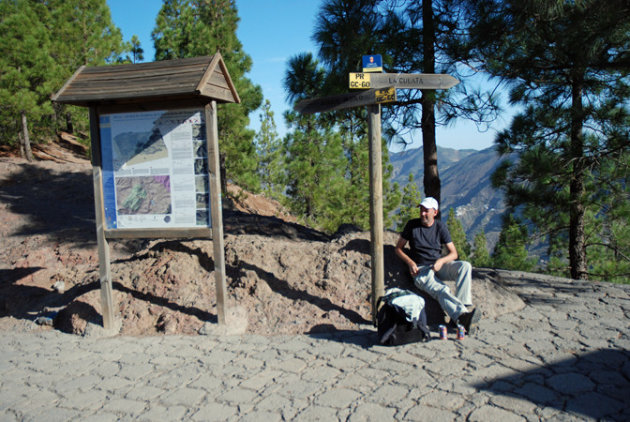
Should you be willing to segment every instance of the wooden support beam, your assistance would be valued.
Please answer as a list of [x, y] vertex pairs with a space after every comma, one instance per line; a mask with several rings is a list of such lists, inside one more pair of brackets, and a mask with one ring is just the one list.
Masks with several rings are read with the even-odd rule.
[[102, 178], [102, 167], [101, 144], [99, 126], [98, 113], [94, 107], [90, 107], [90, 130], [92, 153], [93, 179], [95, 207], [95, 215], [99, 262], [99, 274], [103, 323], [104, 329], [109, 330], [114, 329], [115, 325], [115, 318], [112, 280], [110, 266], [110, 252], [108, 243], [105, 234], [105, 219]]
[[206, 130], [208, 150], [208, 165], [210, 197], [211, 219], [214, 260], [215, 281], [216, 285], [217, 315], [219, 324], [226, 324], [226, 301], [227, 295], [223, 230], [221, 191], [220, 161], [218, 139], [217, 106], [216, 101], [212, 101], [204, 108], [205, 114]]

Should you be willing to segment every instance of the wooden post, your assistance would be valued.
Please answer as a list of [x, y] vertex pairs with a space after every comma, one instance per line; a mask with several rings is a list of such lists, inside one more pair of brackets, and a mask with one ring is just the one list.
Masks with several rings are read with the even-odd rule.
[[218, 138], [217, 115], [217, 105], [216, 101], [212, 101], [205, 106], [205, 115], [208, 152], [208, 165], [210, 197], [211, 218], [215, 276], [218, 324], [226, 324], [226, 306], [225, 302], [227, 295], [223, 231], [221, 191], [220, 161], [219, 154]]
[[372, 292], [372, 314], [373, 322], [376, 322], [377, 305], [377, 301], [384, 293], [384, 284], [383, 219], [382, 172], [382, 149], [381, 126], [381, 108], [380, 104], [376, 104], [368, 106], [368, 124], [370, 168], [370, 218], [371, 228]]
[[104, 329], [108, 330], [113, 329], [115, 325], [113, 293], [110, 265], [110, 252], [108, 243], [105, 234], [105, 224], [104, 205], [102, 181], [102, 167], [101, 144], [99, 126], [99, 117], [95, 107], [90, 107], [90, 130], [92, 153], [93, 181], [94, 186], [95, 216], [99, 263], [99, 271], [103, 324]]

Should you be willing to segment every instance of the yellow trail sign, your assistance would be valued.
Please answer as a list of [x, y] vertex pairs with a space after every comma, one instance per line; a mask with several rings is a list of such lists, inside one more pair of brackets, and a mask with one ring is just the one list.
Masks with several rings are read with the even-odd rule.
[[365, 91], [352, 92], [331, 96], [303, 100], [294, 105], [294, 109], [300, 113], [307, 114], [343, 109], [361, 106], [379, 104], [397, 101], [396, 89], [392, 87], [386, 87], [378, 89], [372, 89]]

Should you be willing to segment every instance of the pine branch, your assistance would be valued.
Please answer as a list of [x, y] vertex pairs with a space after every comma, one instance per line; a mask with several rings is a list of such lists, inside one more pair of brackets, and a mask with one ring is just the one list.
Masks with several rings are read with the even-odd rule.
[[630, 262], [630, 258], [626, 255], [619, 251], [619, 248], [609, 244], [601, 242], [593, 242], [595, 243], [590, 243], [584, 246], [587, 248], [591, 246], [602, 246], [607, 248], [610, 249], [615, 252], [615, 254], [621, 257], [625, 260], [629, 262]]

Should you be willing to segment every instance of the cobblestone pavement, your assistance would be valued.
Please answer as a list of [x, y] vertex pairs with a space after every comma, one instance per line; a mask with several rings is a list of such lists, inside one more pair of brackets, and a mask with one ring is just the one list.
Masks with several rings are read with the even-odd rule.
[[189, 420], [196, 421], [227, 420], [277, 421], [282, 420], [377, 420], [486, 421], [559, 420], [630, 420], [630, 286], [562, 281], [540, 278], [506, 278], [507, 287], [518, 292], [528, 305], [524, 310], [481, 322], [481, 332], [458, 342], [452, 333], [446, 342], [435, 338], [428, 343], [391, 347], [375, 346], [376, 335], [372, 328], [334, 334], [272, 337], [252, 336], [188, 336], [83, 338], [54, 331], [25, 333], [3, 332], [0, 341], [0, 420], [40, 421]]

